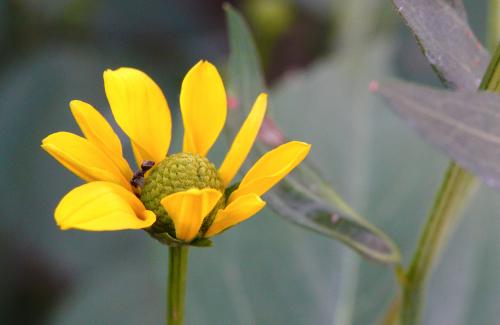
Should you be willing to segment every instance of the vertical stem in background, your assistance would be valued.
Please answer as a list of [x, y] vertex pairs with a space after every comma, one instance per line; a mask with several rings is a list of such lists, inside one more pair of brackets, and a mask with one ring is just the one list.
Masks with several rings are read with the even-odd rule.
[[188, 246], [183, 246], [181, 247], [169, 247], [169, 261], [167, 297], [168, 304], [167, 307], [167, 325], [182, 325], [184, 322], [184, 311], [185, 297], [186, 283], [188, 264]]
[[358, 287], [359, 267], [360, 261], [358, 256], [350, 250], [345, 249], [342, 251], [341, 262], [340, 277], [341, 279], [338, 290], [338, 298], [334, 310], [334, 315], [333, 324], [349, 325], [353, 323], [353, 317], [355, 306], [356, 292]]

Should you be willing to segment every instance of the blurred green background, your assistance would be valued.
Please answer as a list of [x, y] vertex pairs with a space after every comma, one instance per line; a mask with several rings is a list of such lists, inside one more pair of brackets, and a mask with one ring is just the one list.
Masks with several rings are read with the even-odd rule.
[[[167, 249], [139, 231], [96, 233], [57, 230], [52, 213], [60, 197], [81, 182], [40, 149], [41, 138], [58, 130], [78, 132], [67, 105], [71, 99], [81, 99], [92, 103], [111, 120], [103, 88], [102, 73], [105, 69], [132, 65], [150, 74], [164, 90], [176, 121], [174, 128], [179, 149], [178, 93], [184, 73], [201, 58], [211, 60], [224, 73], [229, 49], [222, 1], [56, 0], [0, 0], [0, 320], [2, 324], [159, 324], [163, 322], [167, 260]], [[313, 143], [311, 158], [348, 202], [396, 240], [407, 263], [448, 159], [429, 147], [386, 109], [383, 103], [367, 91], [369, 81], [397, 76], [439, 86], [418, 46], [388, 0], [251, 0], [230, 2], [245, 15], [256, 37], [270, 90], [270, 112], [289, 137]], [[187, 309], [187, 324], [374, 324], [396, 292], [391, 268], [363, 260], [337, 242], [297, 227], [276, 216], [268, 208], [253, 219], [215, 239], [215, 249], [191, 249]], [[499, 317], [500, 285], [499, 193], [483, 188], [465, 215], [433, 276], [425, 318], [425, 324], [494, 324]], [[480, 39], [485, 40], [486, 1], [467, 0], [469, 20]], [[215, 161], [220, 161], [227, 145], [222, 139], [212, 154]]]

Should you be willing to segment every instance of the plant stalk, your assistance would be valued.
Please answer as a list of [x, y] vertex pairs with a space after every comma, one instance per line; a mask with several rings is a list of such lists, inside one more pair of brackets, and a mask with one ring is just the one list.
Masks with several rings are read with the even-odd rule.
[[184, 310], [185, 300], [186, 284], [188, 265], [188, 246], [175, 247], [171, 246], [169, 249], [169, 263], [167, 297], [167, 325], [180, 325], [184, 324]]
[[451, 162], [445, 175], [444, 180], [437, 195], [434, 205], [429, 215], [418, 243], [417, 248], [407, 273], [406, 282], [403, 289], [401, 317], [401, 324], [408, 325], [416, 325], [421, 323], [421, 313], [424, 303], [425, 294], [428, 279], [436, 262], [440, 252], [457, 223], [461, 211], [468, 201], [475, 188], [476, 181], [472, 175], [457, 165], [453, 162]]

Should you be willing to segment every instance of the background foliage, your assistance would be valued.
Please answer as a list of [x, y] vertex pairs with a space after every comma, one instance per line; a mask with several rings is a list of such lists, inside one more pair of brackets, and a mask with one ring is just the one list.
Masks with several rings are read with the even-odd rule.
[[[5, 323], [85, 324], [90, 323], [155, 324], [162, 323], [167, 250], [140, 232], [99, 233], [60, 232], [53, 222], [52, 211], [61, 196], [81, 181], [62, 168], [38, 147], [42, 138], [55, 130], [78, 131], [67, 106], [70, 99], [81, 99], [91, 102], [109, 117], [101, 76], [104, 69], [130, 65], [148, 72], [164, 89], [177, 121], [175, 131], [179, 142], [178, 103], [179, 84], [186, 71], [201, 57], [213, 61], [224, 71], [229, 48], [221, 1], [159, 1], [7, 0], [0, 3], [0, 257], [0, 320]], [[311, 159], [346, 200], [396, 241], [406, 264], [447, 162], [445, 157], [424, 143], [387, 109], [384, 103], [367, 91], [369, 81], [397, 76], [433, 85], [440, 85], [408, 30], [388, 1], [293, 0], [269, 1], [236, 1], [255, 33], [270, 88], [271, 114], [288, 136], [314, 143]], [[390, 268], [361, 259], [340, 243], [294, 226], [266, 210], [253, 219], [215, 239], [215, 249], [192, 249], [187, 308], [187, 324], [370, 324], [382, 314], [397, 289]], [[483, 187], [446, 249], [433, 277], [425, 319], [425, 324], [493, 324], [498, 317], [498, 276], [500, 239], [497, 234], [500, 226], [498, 194]], [[469, 0], [465, 2], [474, 31], [483, 40], [486, 2]], [[221, 140], [212, 157], [219, 162], [227, 144]]]

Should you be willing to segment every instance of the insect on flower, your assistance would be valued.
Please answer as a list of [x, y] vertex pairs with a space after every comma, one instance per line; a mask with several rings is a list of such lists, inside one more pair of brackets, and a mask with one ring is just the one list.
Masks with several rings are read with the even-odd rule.
[[141, 164], [141, 168], [140, 170], [135, 172], [130, 182], [132, 186], [136, 187], [137, 188], [142, 188], [144, 185], [144, 179], [145, 173], [149, 170], [154, 166], [154, 162], [152, 161], [146, 161]]
[[267, 95], [263, 93], [258, 96], [252, 109], [235, 138], [222, 164], [217, 168], [205, 157], [218, 137], [226, 121], [227, 107], [226, 94], [222, 80], [216, 68], [208, 61], [200, 61], [188, 72], [183, 81], [180, 96], [180, 105], [184, 129], [183, 152], [167, 155], [171, 138], [171, 119], [169, 107], [163, 93], [153, 80], [141, 71], [131, 68], [104, 71], [104, 84], [107, 97], [116, 122], [129, 138], [139, 171], [134, 174], [127, 161], [123, 158], [122, 147], [119, 139], [103, 116], [89, 104], [77, 100], [70, 102], [70, 108], [84, 136], [63, 132], [52, 133], [42, 141], [42, 147], [64, 166], [88, 183], [73, 189], [60, 202], [55, 211], [55, 219], [61, 229], [72, 228], [93, 231], [104, 231], [130, 229], [144, 229], [161, 242], [170, 243], [174, 240], [182, 244], [213, 236], [230, 227], [247, 219], [262, 209], [266, 203], [260, 197], [294, 169], [308, 154], [311, 145], [297, 141], [292, 141], [281, 145], [262, 156], [237, 185], [230, 184], [249, 153], [264, 119], [267, 103]]

